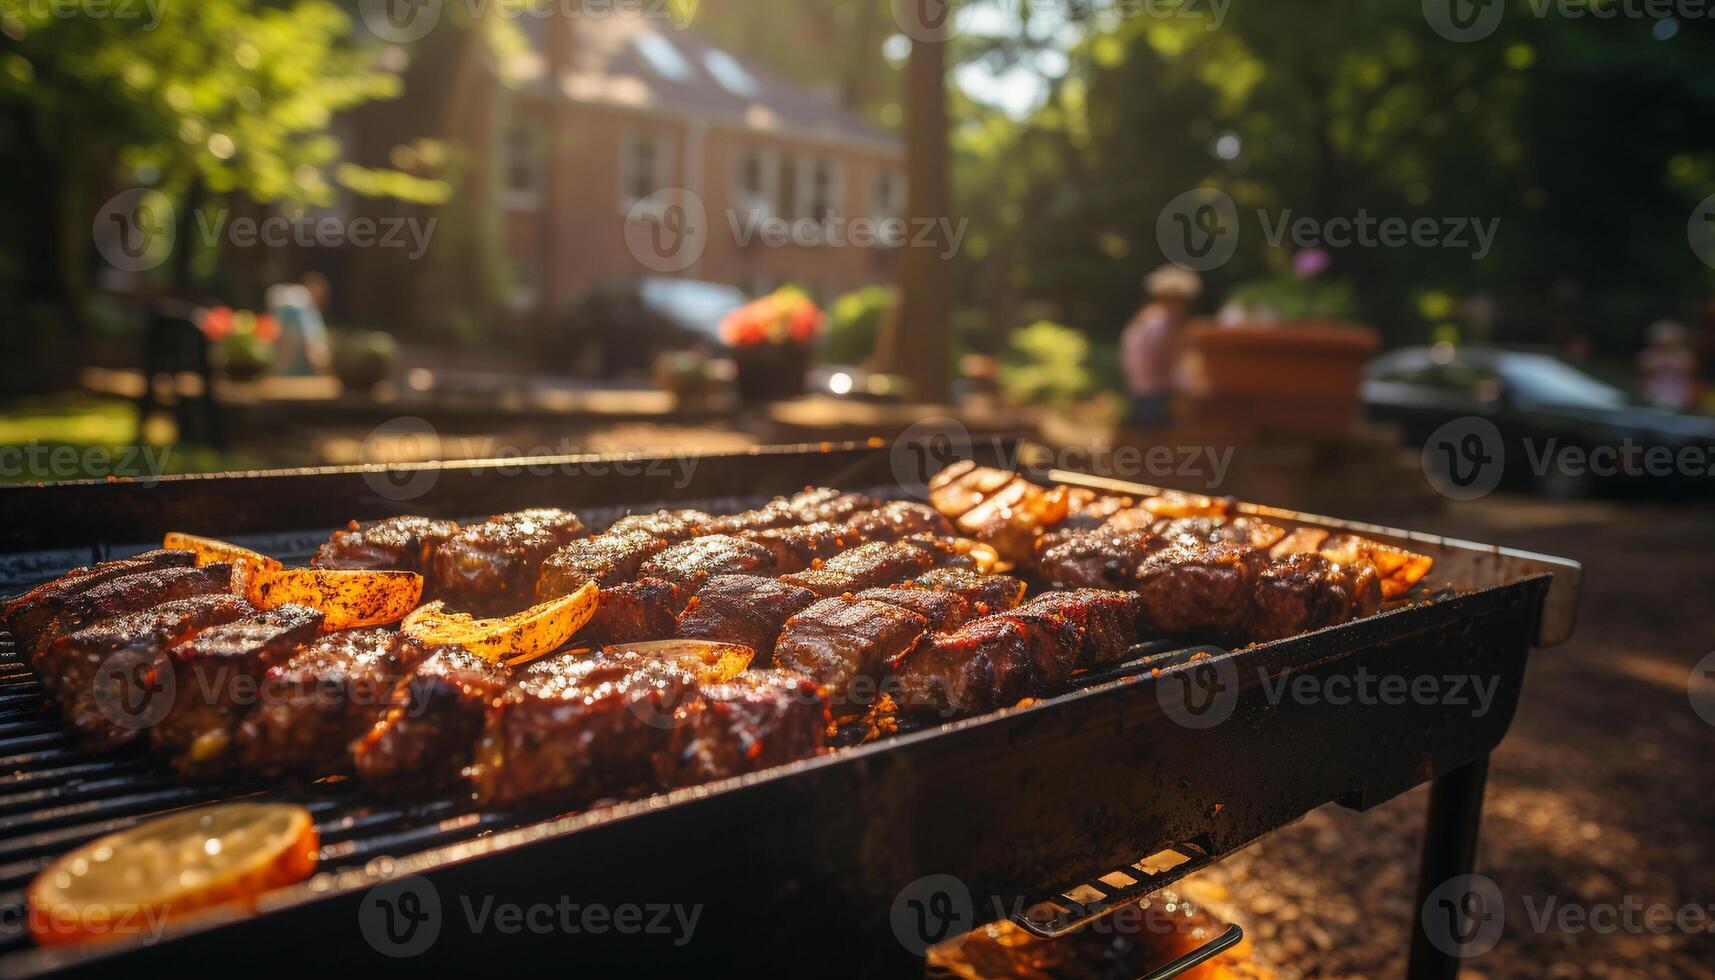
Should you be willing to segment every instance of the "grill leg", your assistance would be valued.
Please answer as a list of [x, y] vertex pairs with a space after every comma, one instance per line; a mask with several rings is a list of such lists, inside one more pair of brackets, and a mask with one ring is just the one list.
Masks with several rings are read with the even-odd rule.
[[1486, 755], [1438, 778], [1432, 783], [1424, 843], [1422, 849], [1407, 976], [1412, 980], [1453, 980], [1462, 961], [1431, 942], [1425, 930], [1423, 908], [1431, 892], [1447, 880], [1473, 872], [1489, 759]]

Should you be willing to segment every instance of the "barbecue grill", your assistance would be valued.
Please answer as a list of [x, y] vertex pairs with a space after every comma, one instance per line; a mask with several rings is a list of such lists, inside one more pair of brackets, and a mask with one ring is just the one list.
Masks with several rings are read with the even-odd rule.
[[[1563, 642], [1571, 631], [1580, 569], [1566, 560], [1244, 504], [1237, 509], [1285, 525], [1352, 531], [1434, 557], [1437, 593], [1353, 623], [1190, 661], [1193, 650], [1141, 644], [1126, 662], [1081, 676], [1073, 690], [1025, 706], [923, 728], [746, 776], [572, 815], [483, 811], [458, 796], [404, 805], [341, 782], [290, 790], [264, 785], [185, 786], [140, 751], [98, 757], [76, 750], [8, 637], [0, 638], [0, 770], [13, 775], [0, 797], [0, 976], [181, 970], [224, 960], [254, 974], [484, 968], [498, 958], [575, 969], [667, 966], [874, 975], [922, 975], [921, 945], [1003, 914], [1041, 936], [1056, 936], [1158, 889], [1328, 802], [1368, 809], [1422, 782], [1435, 781], [1420, 879], [1422, 891], [1471, 868], [1487, 758], [1511, 724], [1529, 649]], [[338, 525], [402, 513], [464, 518], [539, 504], [574, 508], [594, 522], [664, 505], [736, 510], [813, 483], [904, 497], [896, 455], [877, 442], [680, 457], [568, 456], [523, 460], [313, 469], [0, 490], [0, 591], [14, 593], [73, 567], [153, 547], [170, 528], [219, 535], [282, 557], [302, 559]], [[323, 843], [321, 871], [307, 882], [265, 895], [258, 909], [217, 913], [155, 941], [117, 940], [81, 948], [32, 949], [23, 923], [23, 886], [53, 858], [78, 844], [166, 810], [238, 797], [297, 800], [313, 812]], [[1362, 675], [1473, 675], [1497, 685], [1487, 713], [1454, 703], [1310, 703], [1270, 696], [1272, 682], [1287, 675], [1349, 679]], [[604, 906], [700, 908], [692, 940], [679, 946], [654, 931], [510, 931], [482, 914], [494, 904]], [[1413, 975], [1450, 975], [1455, 962], [1418, 930], [1411, 957]], [[1124, 494], [1155, 489], [1058, 470], [1025, 475]], [[932, 920], [901, 912], [930, 887]]]

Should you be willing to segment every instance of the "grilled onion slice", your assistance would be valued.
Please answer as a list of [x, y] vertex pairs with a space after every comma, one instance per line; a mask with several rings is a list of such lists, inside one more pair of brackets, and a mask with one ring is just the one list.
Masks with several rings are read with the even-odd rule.
[[262, 609], [270, 609], [289, 603], [313, 608], [323, 613], [323, 631], [390, 624], [400, 621], [418, 605], [423, 591], [423, 576], [409, 571], [305, 568], [260, 568], [241, 563], [235, 566], [239, 591], [253, 604]]
[[466, 613], [445, 611], [443, 602], [437, 601], [424, 605], [405, 617], [401, 631], [430, 645], [457, 645], [491, 662], [518, 662], [551, 652], [562, 645], [594, 615], [600, 590], [592, 581], [571, 594], [547, 601], [506, 617], [477, 620]]
[[168, 549], [193, 551], [197, 566], [216, 562], [249, 563], [257, 567], [277, 570], [283, 567], [281, 562], [271, 557], [223, 540], [195, 535], [184, 532], [172, 531], [163, 536], [163, 547]]

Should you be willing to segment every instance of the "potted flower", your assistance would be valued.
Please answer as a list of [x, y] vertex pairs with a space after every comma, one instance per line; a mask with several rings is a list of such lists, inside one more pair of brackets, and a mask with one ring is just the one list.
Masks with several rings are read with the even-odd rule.
[[333, 346], [332, 367], [344, 390], [355, 393], [369, 392], [390, 376], [398, 357], [397, 343], [391, 335], [383, 331], [360, 331], [337, 334]]
[[206, 310], [201, 321], [201, 328], [212, 344], [213, 363], [232, 379], [240, 381], [254, 380], [267, 373], [274, 361], [274, 343], [279, 335], [279, 323], [271, 314], [221, 307]]
[[741, 399], [749, 403], [765, 402], [792, 396], [801, 392], [811, 350], [824, 325], [825, 315], [807, 295], [793, 287], [783, 287], [726, 314], [719, 326], [719, 333], [724, 343], [731, 349], [737, 372], [736, 383]]
[[1235, 287], [1217, 320], [1191, 321], [1188, 340], [1202, 371], [1199, 410], [1205, 414], [1236, 416], [1235, 420], [1271, 429], [1311, 434], [1338, 434], [1348, 431], [1356, 415], [1363, 367], [1380, 347], [1375, 330], [1350, 321], [1355, 303], [1348, 283], [1321, 278], [1330, 260], [1322, 249], [1307, 249], [1295, 254], [1290, 272]]

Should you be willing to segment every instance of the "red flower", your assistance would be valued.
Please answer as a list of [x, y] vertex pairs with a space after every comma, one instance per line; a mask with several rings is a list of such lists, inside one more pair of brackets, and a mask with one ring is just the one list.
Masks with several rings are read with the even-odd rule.
[[279, 335], [280, 329], [278, 321], [271, 314], [263, 313], [257, 315], [253, 329], [254, 336], [261, 341], [270, 342], [276, 340]]
[[201, 322], [201, 329], [209, 339], [220, 340], [232, 332], [234, 320], [234, 311], [228, 307], [221, 306], [209, 309], [204, 312]]

